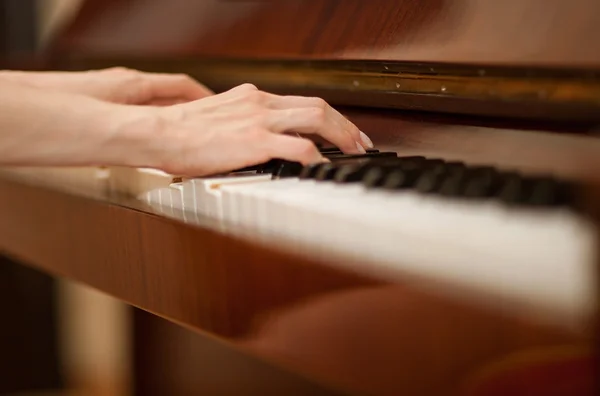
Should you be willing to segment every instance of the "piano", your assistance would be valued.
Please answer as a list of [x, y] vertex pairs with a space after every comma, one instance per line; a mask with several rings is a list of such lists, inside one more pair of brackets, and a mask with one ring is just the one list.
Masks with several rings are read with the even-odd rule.
[[246, 394], [441, 395], [592, 395], [600, 391], [598, 308], [600, 249], [600, 50], [600, 3], [593, 0], [422, 1], [346, 0], [282, 1], [88, 0], [46, 50], [44, 68], [76, 71], [119, 66], [152, 72], [187, 73], [218, 92], [249, 82], [270, 93], [321, 96], [371, 136], [375, 147], [362, 155], [346, 155], [326, 141], [314, 140], [329, 163], [306, 166], [278, 159], [210, 177], [179, 177], [155, 169], [107, 168], [2, 168], [0, 182], [0, 249], [37, 269], [86, 284], [237, 353], [254, 358], [252, 365], [269, 364], [304, 382], [285, 388], [277, 378], [258, 385], [222, 351], [220, 367], [233, 373], [229, 381], [207, 388], [200, 378], [211, 364], [201, 356], [174, 358], [190, 342], [155, 330], [163, 326], [144, 316], [137, 330], [144, 340], [143, 370], [136, 382], [138, 394], [234, 394], [236, 378], [243, 378]]

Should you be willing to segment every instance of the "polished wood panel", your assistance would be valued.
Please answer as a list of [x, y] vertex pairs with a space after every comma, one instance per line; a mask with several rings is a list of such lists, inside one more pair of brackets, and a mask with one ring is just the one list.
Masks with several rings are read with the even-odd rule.
[[595, 391], [596, 332], [593, 322], [562, 322], [558, 312], [553, 317], [522, 311], [520, 306], [469, 293], [409, 277], [377, 280], [364, 271], [359, 274], [325, 256], [311, 258], [281, 251], [274, 239], [272, 247], [225, 234], [210, 226], [196, 227], [106, 201], [82, 197], [0, 178], [0, 212], [4, 221], [0, 224], [0, 248], [44, 271], [77, 280], [191, 329], [216, 336], [228, 345], [331, 387], [351, 394], [396, 395], [401, 393], [419, 395], [435, 394], [492, 395], [503, 390], [513, 394], [547, 394], [554, 389], [567, 390], [569, 394], [592, 395]]
[[74, 22], [66, 29], [54, 49], [62, 53], [117, 53], [131, 55], [178, 55], [185, 54], [236, 57], [274, 57], [348, 59], [384, 59], [389, 60], [503, 64], [508, 65], [543, 65], [589, 67], [600, 67], [600, 53], [595, 49], [600, 38], [600, 4], [595, 0], [510, 0], [499, 2], [483, 0], [405, 0], [399, 1], [377, 0], [297, 0], [275, 1], [251, 0], [234, 1], [220, 0], [195, 1], [181, 0], [131, 0], [123, 1], [87, 0]]
[[222, 92], [244, 83], [252, 83], [263, 90], [278, 94], [318, 96], [335, 105], [356, 106], [366, 108], [382, 108], [469, 115], [535, 119], [576, 122], [600, 123], [600, 73], [574, 70], [529, 69], [420, 63], [368, 61], [310, 61], [189, 58], [173, 58], [88, 56], [75, 53], [62, 56], [53, 66], [61, 70], [81, 71], [119, 66], [143, 71], [163, 73], [167, 72], [184, 73], [200, 81], [216, 92]]

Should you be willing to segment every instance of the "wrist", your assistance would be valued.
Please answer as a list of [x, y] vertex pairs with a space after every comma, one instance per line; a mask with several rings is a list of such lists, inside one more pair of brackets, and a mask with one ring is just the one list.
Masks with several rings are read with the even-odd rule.
[[108, 125], [110, 139], [109, 146], [106, 151], [110, 156], [104, 161], [111, 165], [152, 168], [160, 168], [162, 164], [163, 143], [161, 137], [162, 133], [162, 121], [157, 108], [148, 106], [120, 105], [110, 105], [116, 109], [110, 113]]
[[35, 72], [27, 72], [12, 70], [0, 70], [0, 80], [6, 81], [11, 83], [28, 86], [29, 87], [38, 87], [39, 74]]

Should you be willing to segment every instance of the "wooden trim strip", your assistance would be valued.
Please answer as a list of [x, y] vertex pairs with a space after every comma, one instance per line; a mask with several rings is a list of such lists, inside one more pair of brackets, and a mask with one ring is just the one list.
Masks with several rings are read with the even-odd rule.
[[222, 91], [249, 81], [264, 90], [284, 94], [318, 95], [335, 105], [355, 106], [507, 117], [593, 122], [600, 121], [600, 70], [529, 69], [509, 67], [373, 61], [275, 60], [164, 58], [116, 58], [102, 57], [88, 58], [71, 56], [63, 58], [60, 63], [61, 69], [78, 70], [122, 66], [153, 72], [187, 73], [217, 91]]

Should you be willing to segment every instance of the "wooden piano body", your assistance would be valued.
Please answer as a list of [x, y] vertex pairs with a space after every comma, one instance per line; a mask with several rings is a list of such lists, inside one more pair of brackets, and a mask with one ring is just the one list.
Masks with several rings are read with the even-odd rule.
[[[534, 297], [500, 296], [445, 283], [414, 270], [388, 275], [367, 259], [338, 256], [326, 248], [297, 250], [289, 242], [212, 220], [178, 213], [166, 205], [150, 205], [134, 197], [114, 196], [97, 169], [7, 169], [0, 183], [0, 249], [27, 263], [55, 275], [77, 280], [200, 334], [213, 342], [268, 362], [320, 386], [296, 385], [272, 379], [271, 388], [247, 377], [253, 368], [223, 361], [218, 366], [246, 385], [245, 394], [266, 394], [278, 388], [281, 394], [456, 395], [592, 395], [598, 390], [597, 255], [587, 264], [565, 263], [565, 276], [582, 277], [592, 285], [586, 309], [563, 310], [549, 304], [540, 310]], [[596, 127], [600, 120], [600, 3], [594, 0], [420, 1], [351, 0], [275, 1], [104, 0], [84, 2], [73, 21], [56, 37], [48, 51], [48, 68], [76, 70], [120, 66], [158, 72], [189, 73], [218, 92], [248, 81], [267, 91], [321, 96], [339, 108], [372, 138], [377, 148], [407, 156], [420, 155], [517, 170], [526, 174], [549, 173], [583, 185], [581, 217], [598, 229], [600, 144]], [[176, 350], [190, 345], [186, 338], [166, 340], [171, 333], [142, 315], [137, 319], [153, 330], [136, 329], [147, 342], [138, 353], [146, 371], [137, 384], [140, 394], [233, 394], [231, 383], [207, 386], [200, 378], [212, 365], [200, 356], [178, 355]], [[544, 263], [530, 263], [541, 279], [531, 289], [544, 288]], [[486, 263], [468, 262], [474, 269]], [[437, 248], [424, 243], [422, 250]], [[510, 248], [498, 241], [498, 249]]]

